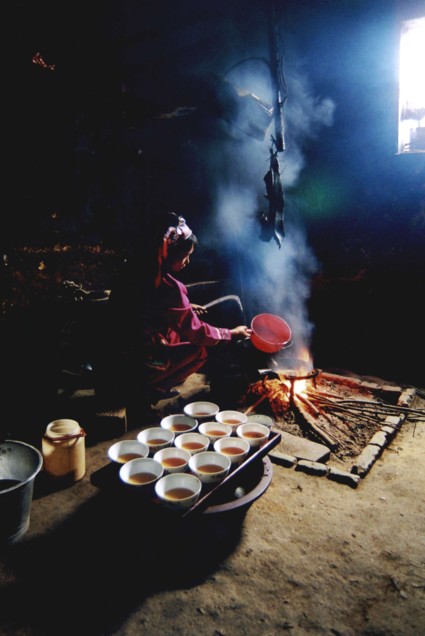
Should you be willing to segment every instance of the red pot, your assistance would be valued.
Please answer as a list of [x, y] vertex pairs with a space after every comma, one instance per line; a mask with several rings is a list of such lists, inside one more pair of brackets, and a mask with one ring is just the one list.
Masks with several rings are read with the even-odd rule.
[[279, 351], [286, 345], [288, 345], [291, 339], [291, 330], [288, 324], [280, 316], [264, 313], [255, 316], [251, 322], [251, 330], [252, 328], [251, 340], [252, 344], [258, 349], [264, 352], [271, 353]]

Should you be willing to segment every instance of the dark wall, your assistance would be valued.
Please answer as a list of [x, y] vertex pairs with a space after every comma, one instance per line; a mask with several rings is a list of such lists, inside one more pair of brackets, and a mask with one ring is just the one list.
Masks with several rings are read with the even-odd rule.
[[[15, 244], [66, 241], [115, 244], [119, 249], [138, 242], [149, 216], [167, 208], [183, 212], [192, 222], [202, 241], [197, 264], [200, 274], [216, 272], [236, 278], [249, 313], [270, 308], [290, 316], [300, 327], [300, 340], [311, 341], [318, 363], [353, 367], [360, 372], [379, 372], [417, 382], [421, 372], [423, 337], [419, 300], [424, 280], [425, 196], [425, 155], [397, 156], [397, 50], [400, 19], [420, 14], [421, 3], [378, 0], [280, 1], [275, 2], [287, 96], [284, 108], [286, 149], [279, 157], [285, 200], [286, 237], [280, 250], [275, 241], [261, 242], [256, 214], [267, 205], [263, 178], [267, 170], [273, 126], [261, 142], [222, 119], [215, 89], [224, 77], [271, 104], [273, 96], [267, 64], [269, 3], [237, 0], [138, 2], [134, 0], [63, 4], [43, 0], [35, 4], [22, 0], [9, 9], [11, 30], [15, 35], [10, 51], [12, 79], [7, 97], [11, 110], [13, 195], [2, 233], [5, 249]], [[267, 296], [268, 288], [282, 287], [276, 306]], [[52, 69], [31, 62], [36, 51]], [[262, 258], [273, 261], [263, 269]], [[291, 297], [300, 297], [300, 308]]]

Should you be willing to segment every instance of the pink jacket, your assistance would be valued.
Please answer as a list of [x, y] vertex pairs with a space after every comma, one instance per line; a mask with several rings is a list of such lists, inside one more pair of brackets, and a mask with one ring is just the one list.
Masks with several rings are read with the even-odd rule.
[[167, 325], [162, 329], [162, 334], [167, 342], [171, 346], [186, 342], [202, 346], [214, 346], [222, 340], [231, 340], [231, 334], [229, 329], [215, 327], [200, 319], [191, 306], [186, 286], [168, 273], [163, 276], [159, 292], [160, 313], [163, 325]]

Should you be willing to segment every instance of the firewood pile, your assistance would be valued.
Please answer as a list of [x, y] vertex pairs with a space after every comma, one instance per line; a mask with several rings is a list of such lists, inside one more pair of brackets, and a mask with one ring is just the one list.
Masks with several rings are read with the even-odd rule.
[[357, 456], [377, 431], [381, 429], [386, 418], [391, 415], [403, 415], [418, 422], [425, 422], [425, 410], [399, 405], [399, 398], [403, 391], [401, 387], [374, 381], [369, 381], [354, 377], [319, 371], [310, 378], [288, 378], [282, 374], [277, 378], [265, 378], [250, 385], [246, 396], [247, 412], [252, 412], [259, 408], [263, 412], [269, 410], [275, 421], [276, 428], [324, 444], [329, 447], [335, 457], [342, 460]]

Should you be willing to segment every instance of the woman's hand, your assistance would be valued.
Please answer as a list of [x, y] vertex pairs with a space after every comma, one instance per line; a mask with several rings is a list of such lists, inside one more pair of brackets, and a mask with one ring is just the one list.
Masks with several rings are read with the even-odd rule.
[[252, 329], [251, 329], [245, 325], [241, 325], [229, 330], [232, 336], [232, 339], [239, 340], [243, 339], [248, 338], [250, 337], [252, 333]]
[[207, 314], [207, 310], [204, 306], [192, 303], [191, 302], [191, 306], [193, 310], [198, 316], [202, 316], [206, 314]]

